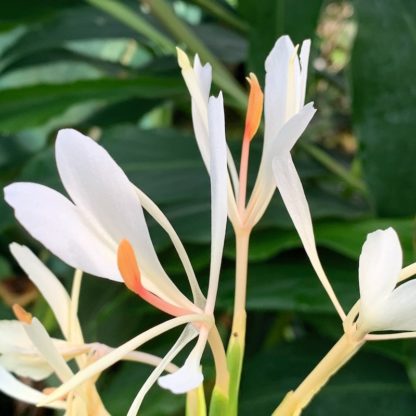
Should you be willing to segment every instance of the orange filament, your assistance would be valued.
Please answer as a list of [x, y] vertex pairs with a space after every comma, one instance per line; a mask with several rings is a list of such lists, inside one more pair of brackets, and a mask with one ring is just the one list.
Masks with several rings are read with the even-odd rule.
[[260, 86], [257, 78], [254, 73], [250, 73], [249, 77], [246, 78], [250, 86], [250, 90], [247, 108], [244, 136], [243, 141], [247, 140], [251, 141], [258, 129], [260, 124], [262, 114], [263, 106], [263, 93]]
[[122, 240], [119, 245], [117, 254], [118, 266], [120, 272], [126, 286], [144, 300], [160, 310], [173, 316], [181, 316], [190, 313], [188, 310], [169, 303], [145, 289], [141, 280], [141, 275], [133, 248], [128, 240]]
[[14, 304], [12, 307], [13, 312], [18, 320], [23, 323], [30, 324], [32, 323], [32, 319], [33, 319], [32, 315], [28, 312], [21, 306], [18, 304]]

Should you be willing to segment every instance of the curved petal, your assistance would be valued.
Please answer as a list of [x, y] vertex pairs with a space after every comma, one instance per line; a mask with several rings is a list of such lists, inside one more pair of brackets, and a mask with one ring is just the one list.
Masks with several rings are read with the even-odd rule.
[[[56, 160], [61, 179], [69, 195], [85, 217], [90, 222], [98, 229], [104, 230], [115, 244], [114, 253], [121, 240], [125, 239], [129, 240], [135, 249], [140, 266], [143, 271], [143, 282], [147, 289], [161, 296], [181, 305], [189, 305], [190, 301], [180, 292], [166, 274], [159, 261], [155, 252], [140, 203], [134, 187], [125, 174], [104, 148], [89, 138], [74, 130], [66, 129], [59, 131], [56, 143]], [[116, 256], [112, 259], [116, 262]]]
[[[46, 398], [46, 395], [22, 383], [11, 374], [7, 371], [4, 368], [0, 367], [0, 391], [9, 396], [15, 399], [31, 404], [35, 405]], [[66, 404], [61, 401], [57, 401], [47, 405], [46, 407], [56, 409], [66, 409]]]
[[416, 331], [416, 280], [412, 280], [404, 283], [394, 290], [388, 298], [378, 310], [376, 315], [377, 321], [373, 323], [374, 327], [372, 330]]
[[10, 250], [17, 262], [41, 293], [51, 308], [65, 337], [68, 338], [70, 324], [69, 320], [70, 300], [68, 293], [62, 284], [57, 278], [38, 258], [29, 248], [13, 242], [10, 246]]
[[316, 111], [312, 103], [308, 103], [305, 107], [290, 119], [280, 130], [275, 137], [271, 139], [267, 145], [265, 144], [259, 171], [253, 191], [249, 203], [248, 208], [253, 224], [257, 223], [261, 218], [265, 211], [275, 190], [275, 183], [273, 179], [273, 175], [272, 162], [275, 157], [282, 157], [286, 154], [289, 153], [308, 125]]
[[164, 357], [161, 362], [157, 365], [139, 391], [129, 409], [127, 416], [135, 416], [138, 412], [144, 398], [147, 393], [154, 384], [165, 369], [177, 355], [190, 341], [196, 337], [197, 333], [196, 329], [191, 325], [187, 325], [180, 336], [176, 342]]
[[221, 92], [217, 98], [211, 97], [209, 101], [209, 138], [211, 157], [211, 173], [210, 177], [211, 183], [211, 256], [209, 284], [206, 309], [207, 313], [213, 313], [216, 299], [225, 236], [227, 219], [227, 151], [225, 135], [225, 127], [223, 98]]
[[117, 268], [115, 250], [110, 243], [97, 234], [90, 224], [84, 220], [78, 208], [62, 195], [54, 190], [39, 184], [27, 183], [14, 183], [4, 189], [6, 202], [14, 208], [16, 218], [34, 238], [38, 240], [50, 251], [69, 265], [94, 275], [120, 281], [122, 280]]
[[292, 160], [289, 152], [285, 155], [282, 155], [274, 160], [273, 169], [276, 184], [285, 205], [297, 231], [307, 254], [315, 271], [342, 319], [345, 319], [345, 314], [335, 294], [323, 269], [317, 252], [311, 216], [309, 208], [302, 184]]
[[359, 261], [359, 280], [361, 304], [360, 309], [360, 323], [366, 327], [373, 327], [373, 322], [378, 327], [379, 314], [383, 315], [382, 309], [385, 309], [385, 303], [392, 293], [397, 281], [402, 265], [402, 252], [399, 239], [396, 232], [391, 228], [384, 230], [378, 230], [368, 235], [362, 249]]

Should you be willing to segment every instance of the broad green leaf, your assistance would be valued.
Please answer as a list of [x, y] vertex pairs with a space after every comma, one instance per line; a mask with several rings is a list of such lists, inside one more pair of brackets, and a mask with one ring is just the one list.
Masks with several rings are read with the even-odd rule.
[[412, 88], [416, 66], [414, 55], [416, 43], [416, 2], [409, 0], [394, 2], [371, 0], [357, 0], [353, 2], [358, 22], [358, 31], [351, 60], [354, 127], [360, 143], [360, 153], [362, 161], [363, 172], [378, 213], [384, 216], [403, 215], [414, 215], [416, 210], [416, 165], [415, 161], [416, 147], [415, 133], [416, 129], [416, 119], [413, 114], [416, 103], [416, 90]]

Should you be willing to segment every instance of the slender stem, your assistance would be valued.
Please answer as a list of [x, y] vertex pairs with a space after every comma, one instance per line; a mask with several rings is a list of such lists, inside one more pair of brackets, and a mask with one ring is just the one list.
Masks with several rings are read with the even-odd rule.
[[238, 197], [238, 203], [237, 207], [241, 218], [243, 217], [246, 203], [246, 191], [247, 185], [248, 167], [249, 159], [250, 139], [244, 138], [242, 146], [242, 150], [240, 162], [239, 186]]
[[230, 375], [229, 402], [228, 416], [236, 416], [238, 412], [238, 398], [245, 347], [246, 319], [246, 293], [247, 279], [248, 257], [249, 243], [251, 228], [236, 228], [236, 284], [232, 330], [227, 351], [227, 358]]
[[328, 353], [304, 380], [295, 391], [289, 392], [281, 403], [273, 413], [273, 416], [299, 416], [303, 410], [313, 398], [336, 372], [356, 353], [365, 342], [363, 339], [357, 340], [348, 334], [344, 334]]

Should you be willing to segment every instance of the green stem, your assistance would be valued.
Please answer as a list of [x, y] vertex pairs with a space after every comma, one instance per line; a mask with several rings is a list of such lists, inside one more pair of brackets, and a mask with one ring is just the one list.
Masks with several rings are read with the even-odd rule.
[[249, 26], [232, 13], [230, 12], [218, 2], [211, 0], [190, 0], [195, 4], [196, 4], [214, 16], [231, 27], [243, 33], [248, 32]]
[[246, 106], [247, 97], [245, 92], [230, 73], [226, 67], [220, 62], [212, 52], [207, 49], [203, 42], [201, 42], [188, 26], [177, 16], [171, 6], [164, 0], [143, 0], [149, 7], [153, 15], [159, 19], [175, 38], [179, 42], [183, 43], [194, 53], [198, 53], [202, 60], [211, 64], [213, 68], [213, 81], [230, 96], [234, 102], [235, 106], [243, 110]]
[[314, 145], [300, 141], [299, 146], [312, 156], [316, 160], [320, 163], [331, 172], [345, 181], [349, 185], [353, 188], [362, 193], [366, 195], [367, 191], [365, 184], [339, 163], [325, 152]]
[[228, 416], [236, 416], [238, 413], [238, 399], [245, 348], [246, 320], [246, 312], [245, 308], [246, 300], [248, 259], [249, 242], [251, 229], [241, 229], [236, 231], [236, 284], [232, 330], [227, 351], [227, 359], [230, 376], [229, 401]]
[[104, 11], [126, 25], [149, 39], [159, 46], [163, 52], [175, 53], [175, 44], [167, 37], [157, 30], [142, 17], [128, 6], [119, 1], [113, 0], [85, 0], [95, 7]]

